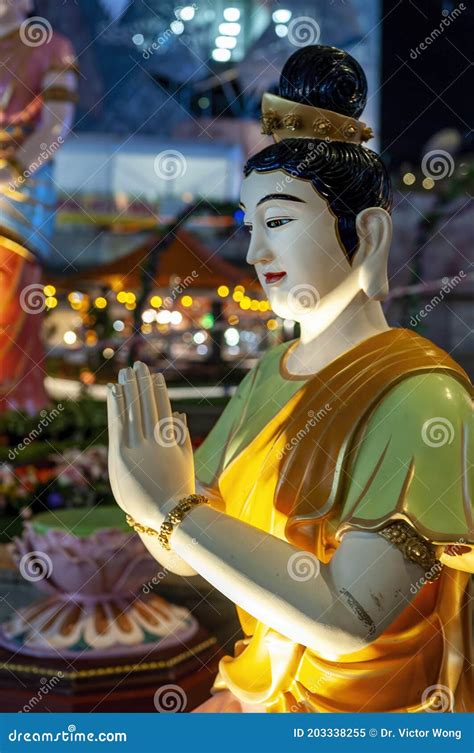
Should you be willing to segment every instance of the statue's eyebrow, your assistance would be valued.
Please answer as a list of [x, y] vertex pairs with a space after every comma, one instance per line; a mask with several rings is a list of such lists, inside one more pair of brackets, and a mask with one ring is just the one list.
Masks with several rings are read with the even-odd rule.
[[[296, 196], [288, 194], [274, 193], [273, 194], [269, 194], [260, 199], [256, 206], [259, 206], [266, 201], [275, 200], [293, 201], [295, 202], [306, 203], [304, 200]], [[240, 208], [246, 209], [245, 205], [240, 201]]]
[[288, 194], [275, 193], [273, 194], [269, 194], [263, 197], [257, 204], [258, 206], [267, 201], [274, 200], [278, 200], [293, 201], [302, 203], [306, 203], [304, 200], [296, 196]]

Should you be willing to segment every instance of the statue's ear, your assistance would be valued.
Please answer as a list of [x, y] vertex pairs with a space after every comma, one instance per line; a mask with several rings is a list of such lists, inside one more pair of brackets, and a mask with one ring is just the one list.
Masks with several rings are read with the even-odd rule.
[[360, 287], [371, 300], [383, 300], [389, 292], [387, 269], [388, 257], [392, 235], [392, 224], [391, 217], [385, 209], [378, 207], [370, 207], [361, 211], [356, 218], [356, 228], [359, 240], [358, 250], [354, 256], [352, 263], [353, 268], [359, 270], [359, 281]]

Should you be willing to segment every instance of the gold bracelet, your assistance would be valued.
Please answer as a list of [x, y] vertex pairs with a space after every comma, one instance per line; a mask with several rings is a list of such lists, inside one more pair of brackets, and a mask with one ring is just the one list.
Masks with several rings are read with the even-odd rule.
[[137, 533], [146, 534], [152, 536], [157, 537], [164, 549], [169, 550], [171, 549], [169, 541], [172, 533], [176, 527], [193, 508], [200, 504], [208, 503], [209, 501], [204, 495], [192, 494], [180, 500], [176, 506], [169, 512], [158, 531], [148, 526], [136, 522], [130, 515], [126, 514], [126, 521]]
[[144, 533], [148, 535], [154, 536], [158, 536], [159, 532], [152, 528], [139, 523], [135, 521], [133, 517], [126, 513], [126, 521], [128, 525], [134, 529], [137, 533], [142, 534]]
[[424, 568], [426, 581], [432, 582], [436, 580], [440, 577], [442, 569], [442, 565], [440, 561], [436, 559], [434, 547], [431, 543], [420, 536], [415, 529], [404, 521], [400, 520], [390, 523], [386, 528], [377, 532], [391, 543], [398, 547], [406, 559], [419, 565]]

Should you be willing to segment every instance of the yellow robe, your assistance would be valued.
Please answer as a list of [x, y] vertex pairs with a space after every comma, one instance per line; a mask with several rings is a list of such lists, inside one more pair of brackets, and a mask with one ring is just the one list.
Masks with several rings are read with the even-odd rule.
[[[472, 451], [467, 404], [471, 387], [467, 375], [446, 353], [409, 330], [393, 329], [369, 339], [346, 352], [302, 384], [272, 418], [244, 444], [237, 439], [242, 423], [237, 416], [231, 431], [220, 440], [224, 449], [211, 479], [202, 474], [214, 504], [231, 515], [315, 555], [323, 563], [329, 562], [347, 530], [379, 530], [391, 519], [405, 519], [436, 546], [445, 568], [436, 583], [414, 584], [416, 594], [395, 622], [366, 648], [354, 654], [327, 656], [295, 643], [238, 608], [245, 638], [235, 645], [235, 656], [222, 658], [213, 692], [227, 688], [244, 703], [261, 704], [270, 712], [424, 711], [432, 708], [463, 711], [472, 709], [472, 677], [470, 666], [469, 576], [474, 540], [470, 495], [472, 480]], [[439, 440], [435, 418], [449, 432], [444, 443]], [[197, 455], [198, 478], [200, 459], [205, 468], [206, 446]], [[444, 485], [442, 490], [430, 487], [430, 477]], [[436, 397], [433, 406], [425, 399], [430, 389]], [[226, 455], [225, 447], [234, 444], [233, 456]], [[449, 504], [443, 504], [443, 493], [449, 492]]]

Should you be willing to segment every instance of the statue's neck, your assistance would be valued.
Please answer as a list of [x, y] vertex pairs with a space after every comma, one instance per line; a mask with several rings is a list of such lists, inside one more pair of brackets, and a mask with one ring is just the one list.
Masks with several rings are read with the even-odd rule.
[[367, 300], [361, 291], [354, 299], [331, 323], [326, 326], [319, 326], [323, 315], [319, 321], [316, 314], [313, 322], [300, 321], [301, 331], [300, 342], [298, 346], [289, 356], [286, 366], [290, 373], [297, 374], [310, 374], [318, 371], [339, 355], [363, 341], [390, 328], [385, 318], [380, 302]]
[[388, 327], [380, 302], [376, 301], [361, 300], [364, 294], [360, 294], [327, 326], [318, 327], [319, 321], [315, 316], [315, 324], [301, 322], [301, 342], [309, 343], [317, 338], [321, 340], [338, 338], [352, 340], [364, 339], [377, 331], [382, 331]]

